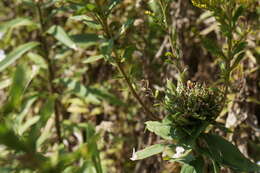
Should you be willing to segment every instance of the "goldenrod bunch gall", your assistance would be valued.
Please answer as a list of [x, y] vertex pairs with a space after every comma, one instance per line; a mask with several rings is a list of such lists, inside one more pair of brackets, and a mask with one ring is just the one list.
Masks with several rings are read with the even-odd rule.
[[166, 97], [164, 105], [165, 105], [166, 109], [169, 113], [173, 123], [178, 126], [194, 125], [199, 124], [203, 122], [208, 122], [210, 123], [214, 121], [221, 111], [223, 98], [223, 93], [219, 89], [215, 88], [209, 88], [204, 84], [188, 82], [187, 85], [180, 84], [176, 89], [169, 89], [167, 93], [166, 92]]

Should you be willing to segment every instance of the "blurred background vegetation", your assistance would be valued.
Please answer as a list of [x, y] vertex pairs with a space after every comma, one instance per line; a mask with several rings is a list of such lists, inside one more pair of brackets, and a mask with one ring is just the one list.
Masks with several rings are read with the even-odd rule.
[[[125, 58], [120, 59], [123, 68], [145, 105], [156, 112], [156, 116], [161, 119], [165, 116], [165, 111], [161, 106], [157, 106], [163, 94], [167, 79], [176, 81], [178, 72], [174, 66], [168, 62], [165, 53], [171, 50], [168, 40], [168, 35], [152, 18], [157, 17], [158, 7], [153, 0], [92, 1], [74, 0], [0, 0], [0, 80], [0, 172], [79, 172], [138, 173], [179, 172], [181, 165], [174, 163], [169, 163], [158, 156], [135, 162], [130, 160], [133, 148], [140, 149], [162, 140], [153, 134], [145, 131], [144, 122], [151, 119], [131, 94], [126, 82], [114, 63], [103, 54], [110, 48], [104, 40], [104, 35], [99, 24], [91, 20], [90, 16], [82, 16], [92, 8], [91, 3], [96, 5], [108, 2], [109, 19], [107, 23], [112, 36], [121, 33], [120, 38], [114, 41], [118, 53]], [[239, 19], [242, 24], [249, 28], [245, 57], [236, 69], [232, 73], [232, 84], [227, 107], [223, 110], [218, 118], [218, 122], [223, 123], [234, 132], [228, 134], [218, 129], [214, 130], [236, 145], [242, 153], [255, 162], [260, 161], [260, 59], [260, 27], [260, 4], [258, 0], [248, 0], [244, 15]], [[172, 0], [169, 7], [169, 22], [176, 31], [181, 52], [183, 66], [187, 69], [187, 78], [192, 81], [196, 81], [217, 86], [220, 73], [217, 60], [203, 47], [202, 38], [206, 36], [217, 41], [219, 45], [224, 44], [224, 39], [220, 36], [217, 22], [208, 11], [194, 7], [189, 0]], [[232, 172], [223, 168], [222, 172]], [[122, 29], [122, 24], [127, 27]], [[126, 25], [131, 22], [131, 26]]]

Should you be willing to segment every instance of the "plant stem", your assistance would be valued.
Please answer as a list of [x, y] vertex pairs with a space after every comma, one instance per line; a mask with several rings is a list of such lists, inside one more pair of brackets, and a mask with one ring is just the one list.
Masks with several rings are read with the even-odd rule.
[[[154, 120], [159, 120], [159, 119], [145, 104], [139, 96], [134, 88], [132, 83], [131, 81], [124, 70], [124, 69], [120, 61], [120, 59], [116, 51], [116, 50], [113, 49], [113, 52], [115, 56], [114, 59], [117, 67], [120, 72], [123, 76], [131, 92], [136, 99], [143, 108], [148, 115]], [[104, 31], [109, 39], [112, 39], [113, 37], [111, 33], [108, 25], [107, 20], [106, 18], [102, 18], [102, 19], [100, 23], [103, 26], [104, 30]]]
[[227, 99], [227, 97], [230, 81], [230, 77], [231, 69], [230, 65], [231, 61], [233, 58], [232, 51], [233, 47], [232, 38], [233, 40], [232, 29], [233, 29], [232, 22], [232, 15], [233, 13], [232, 6], [231, 2], [228, 3], [226, 8], [227, 8], [228, 24], [229, 28], [228, 29], [229, 35], [227, 37], [227, 47], [228, 45], [227, 52], [227, 57], [225, 61], [225, 67], [226, 72], [224, 78], [225, 76], [224, 83], [225, 87], [224, 92], [224, 99], [223, 106], [224, 106]]
[[115, 61], [117, 66], [119, 70], [123, 76], [128, 85], [128, 86], [130, 89], [132, 93], [136, 99], [140, 104], [148, 115], [150, 115], [152, 119], [156, 120], [160, 120], [159, 119], [154, 113], [150, 111], [148, 107], [147, 107], [139, 96], [136, 91], [133, 87], [133, 85], [130, 80], [126, 73], [125, 72], [120, 61], [119, 62], [119, 58], [116, 52], [117, 51], [114, 51], [115, 57]]
[[[40, 33], [39, 40], [40, 40], [43, 51], [43, 56], [47, 64], [48, 68], [48, 87], [51, 94], [54, 95], [57, 93], [56, 89], [52, 82], [55, 78], [55, 72], [54, 67], [50, 58], [49, 57], [49, 51], [48, 47], [47, 42], [44, 36], [44, 23], [42, 11], [40, 2], [36, 2], [36, 6], [38, 13], [40, 25]], [[55, 99], [54, 109], [55, 117], [55, 126], [58, 139], [59, 143], [62, 143], [61, 132], [60, 122], [59, 109], [59, 105], [57, 101], [57, 99]]]

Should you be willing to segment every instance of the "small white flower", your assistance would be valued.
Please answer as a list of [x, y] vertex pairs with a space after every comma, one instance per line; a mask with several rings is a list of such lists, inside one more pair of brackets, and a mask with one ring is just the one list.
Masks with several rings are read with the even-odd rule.
[[260, 161], [258, 161], [257, 164], [258, 165], [260, 166]]
[[2, 51], [0, 48], [0, 61], [1, 61], [6, 58], [6, 55], [3, 49]]
[[133, 148], [132, 158], [131, 156], [130, 160], [134, 161], [137, 160], [137, 155], [135, 151], [135, 148]]
[[180, 146], [176, 147], [176, 153], [171, 157], [174, 158], [179, 158], [185, 151], [186, 150], [182, 147], [178, 147]]

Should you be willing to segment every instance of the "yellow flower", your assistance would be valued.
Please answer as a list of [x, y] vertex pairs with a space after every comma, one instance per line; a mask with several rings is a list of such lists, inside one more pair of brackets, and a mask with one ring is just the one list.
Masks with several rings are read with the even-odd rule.
[[193, 5], [199, 8], [202, 8], [207, 9], [208, 8], [207, 3], [206, 3], [201, 0], [191, 0]]
[[155, 16], [155, 14], [153, 12], [146, 10], [144, 13], [147, 15], [151, 16]]
[[[230, 1], [220, 0], [191, 0], [192, 4], [197, 7], [199, 8], [208, 9], [216, 7], [224, 3], [228, 3]], [[232, 1], [238, 4], [248, 4], [249, 2], [249, 0], [234, 0]]]
[[192, 4], [197, 7], [199, 8], [210, 9], [208, 8], [213, 8], [219, 6], [222, 2], [223, 4], [223, 0], [191, 0]]

